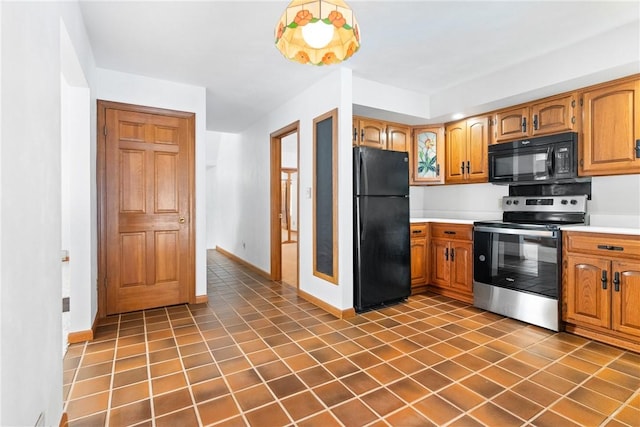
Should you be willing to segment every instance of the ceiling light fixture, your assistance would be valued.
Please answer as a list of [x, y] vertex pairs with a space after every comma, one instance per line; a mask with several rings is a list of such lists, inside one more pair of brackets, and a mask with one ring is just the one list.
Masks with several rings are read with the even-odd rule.
[[359, 28], [352, 11], [343, 0], [292, 0], [276, 26], [275, 35], [275, 44], [285, 57], [291, 60], [305, 64], [320, 65], [327, 65], [341, 62], [351, 57], [360, 48], [360, 41]]

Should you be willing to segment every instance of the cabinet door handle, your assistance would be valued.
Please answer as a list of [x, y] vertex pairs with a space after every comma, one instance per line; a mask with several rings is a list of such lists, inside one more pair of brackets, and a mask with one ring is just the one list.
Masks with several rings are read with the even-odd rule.
[[353, 141], [356, 142], [357, 142], [357, 138], [358, 132], [356, 127], [354, 127], [353, 132]]
[[617, 292], [621, 291], [620, 290], [620, 273], [615, 271], [614, 276], [613, 282], [614, 286], [614, 290]]
[[640, 139], [637, 139], [635, 142], [635, 154], [636, 158], [640, 158]]
[[526, 133], [527, 129], [527, 121], [526, 117], [523, 117], [522, 122], [522, 132], [525, 133]]
[[465, 167], [464, 160], [461, 164], [461, 174], [464, 175], [465, 169]]
[[615, 246], [609, 245], [598, 245], [597, 247], [598, 249], [614, 251], [624, 251], [624, 247]]
[[607, 275], [607, 271], [603, 269], [601, 277], [602, 289], [605, 290], [607, 289], [607, 281], [608, 283]]
[[361, 131], [361, 142], [365, 141], [364, 140], [364, 138], [365, 132], [363, 128]]
[[534, 130], [538, 130], [538, 117], [539, 116], [535, 115], [533, 117], [533, 128]]
[[451, 262], [454, 262], [454, 248], [451, 248]]
[[471, 174], [470, 173], [470, 161], [467, 161], [466, 163], [467, 175]]
[[437, 164], [436, 167], [436, 176], [440, 176], [440, 164]]
[[449, 259], [449, 249], [447, 248], [445, 248], [445, 261], [448, 261]]

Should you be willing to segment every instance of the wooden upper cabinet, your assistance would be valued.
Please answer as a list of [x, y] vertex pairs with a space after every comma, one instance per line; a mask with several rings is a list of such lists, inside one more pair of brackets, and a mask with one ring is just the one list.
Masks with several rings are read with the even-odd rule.
[[388, 150], [409, 152], [411, 148], [411, 129], [409, 126], [372, 119], [354, 116], [353, 119], [353, 140], [352, 142], [354, 146], [365, 146]]
[[444, 184], [445, 176], [445, 133], [443, 124], [438, 126], [413, 128], [413, 145], [411, 150], [412, 156], [412, 168], [410, 176], [412, 186], [413, 185]]
[[464, 182], [465, 176], [466, 146], [467, 146], [466, 121], [462, 121], [446, 126], [446, 132], [445, 157], [446, 161], [445, 176], [446, 183], [459, 183]]
[[579, 124], [578, 115], [576, 115], [578, 98], [577, 93], [571, 93], [571, 94], [532, 104], [530, 111], [531, 122], [529, 127], [531, 136], [538, 136], [562, 132], [575, 131], [579, 130]]
[[384, 122], [370, 119], [360, 118], [354, 118], [354, 137], [357, 133], [357, 141], [354, 145], [366, 146], [383, 149], [387, 149], [387, 141], [386, 132], [387, 124]]
[[586, 176], [640, 173], [640, 79], [636, 79], [598, 87], [582, 92], [583, 137], [579, 147], [579, 176]]
[[529, 113], [529, 107], [522, 107], [513, 109], [505, 110], [495, 113], [494, 122], [494, 135], [493, 142], [497, 143], [522, 138], [526, 138], [528, 135], [526, 131], [526, 123]]
[[492, 143], [499, 143], [519, 139], [556, 133], [572, 131], [579, 131], [579, 122], [576, 112], [578, 93], [571, 93], [530, 103], [514, 108], [507, 109], [496, 112], [493, 119], [494, 129]]
[[489, 117], [484, 116], [470, 119], [467, 120], [467, 135], [468, 143], [467, 156], [469, 163], [467, 167], [467, 180], [470, 182], [486, 182], [488, 179], [488, 144], [490, 131], [489, 128]]
[[487, 155], [489, 135], [489, 116], [471, 118], [448, 125], [446, 129], [446, 137], [445, 152], [446, 164], [445, 179], [446, 183], [463, 183], [484, 182], [488, 181], [488, 162]]
[[410, 127], [406, 126], [392, 124], [388, 124], [387, 129], [387, 150], [409, 152], [411, 145], [411, 131]]

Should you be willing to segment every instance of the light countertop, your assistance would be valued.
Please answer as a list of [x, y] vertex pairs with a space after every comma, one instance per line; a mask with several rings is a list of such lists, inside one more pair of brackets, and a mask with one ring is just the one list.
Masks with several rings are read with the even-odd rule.
[[613, 227], [615, 226], [602, 226], [568, 225], [561, 227], [561, 230], [566, 231], [572, 231], [585, 232], [598, 233], [617, 234], [636, 235], [640, 236], [640, 228]]
[[[640, 236], [640, 228], [607, 226], [601, 225], [594, 226], [588, 225], [569, 225], [560, 227], [562, 231], [575, 231], [582, 232], [601, 233], [614, 234], [635, 235]], [[421, 217], [410, 217], [410, 223], [442, 223], [461, 224], [472, 225], [476, 222], [481, 220], [465, 219], [439, 218], [429, 217], [425, 218]]]
[[436, 218], [410, 218], [410, 223], [428, 223], [435, 222], [444, 223], [461, 224], [465, 224], [472, 225], [477, 220], [462, 219], [458, 219]]

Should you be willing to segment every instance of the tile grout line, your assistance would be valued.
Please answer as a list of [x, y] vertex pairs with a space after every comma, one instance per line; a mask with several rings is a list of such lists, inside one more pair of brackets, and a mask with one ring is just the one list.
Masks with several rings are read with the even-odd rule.
[[[283, 405], [281, 401], [275, 394], [268, 385], [266, 379], [257, 371], [257, 367], [252, 360], [247, 357], [250, 364], [260, 377], [272, 396], [275, 398], [275, 402], [277, 402], [283, 411], [289, 418], [295, 424], [304, 420], [312, 418], [322, 412], [320, 411], [316, 412], [298, 420], [293, 420], [291, 415]], [[331, 411], [330, 407], [326, 405], [324, 401], [318, 396], [314, 390], [310, 387], [298, 376], [297, 372], [291, 369], [292, 374], [303, 384], [305, 385], [306, 389], [286, 396], [288, 398], [293, 397], [306, 391], [310, 392], [324, 408], [324, 411]], [[265, 298], [253, 289], [250, 288], [254, 294], [266, 301], [272, 306], [286, 316], [288, 314], [281, 310], [271, 302], [266, 300]], [[241, 347], [231, 332], [223, 325], [226, 331], [241, 350], [243, 355], [247, 356], [247, 354]], [[254, 333], [257, 330], [247, 322], [237, 310], [233, 309], [248, 327], [249, 326]], [[269, 337], [264, 337], [259, 334], [256, 334], [259, 340], [261, 340], [267, 347], [272, 349], [273, 347], [268, 344], [265, 339]], [[279, 361], [290, 369], [290, 368], [284, 359], [278, 353], [274, 351]], [[293, 341], [292, 342], [300, 347], [302, 351], [314, 360], [317, 361], [307, 350]], [[273, 402], [269, 402], [251, 409], [253, 411], [268, 406]], [[275, 324], [269, 320], [272, 325], [277, 328], [280, 332], [290, 338], [287, 332], [282, 330]], [[344, 427], [344, 424], [331, 412], [333, 418]], [[334, 380], [339, 381], [339, 380], [332, 372], [328, 371], [334, 378]], [[342, 403], [357, 399], [357, 396], [355, 396]], [[260, 311], [254, 305], [247, 301], [256, 311]], [[304, 329], [308, 331], [308, 328], [303, 325], [299, 325]], [[316, 385], [319, 386], [330, 382], [329, 381]], [[265, 286], [254, 279], [252, 279], [261, 285]], [[277, 378], [286, 377], [286, 373], [285, 375]], [[249, 286], [249, 285], [243, 282], [244, 285]], [[313, 317], [311, 314], [307, 317]], [[337, 404], [331, 407], [334, 407], [339, 404]], [[310, 331], [308, 332], [316, 335]], [[296, 323], [300, 323], [296, 321]]]
[[147, 382], [149, 394], [149, 400], [150, 406], [152, 427], [155, 427], [156, 421], [155, 412], [154, 395], [152, 383], [151, 366], [149, 351], [149, 342], [147, 334], [147, 320], [146, 311], [143, 311], [142, 316], [143, 326], [143, 330], [145, 346], [145, 354], [147, 373]]
[[68, 411], [68, 406], [72, 399], [71, 398], [73, 392], [76, 385], [78, 374], [79, 376], [79, 371], [85, 356], [86, 349], [88, 345], [88, 341], [85, 341], [82, 346], [83, 346], [82, 352], [78, 364], [74, 370], [73, 378], [72, 378], [66, 400], [63, 406], [63, 413]]
[[114, 350], [114, 355], [112, 363], [112, 367], [110, 377], [110, 383], [108, 397], [108, 401], [105, 418], [105, 426], [108, 426], [110, 424], [110, 420], [113, 391], [116, 372], [115, 368], [117, 359], [117, 355], [118, 341], [120, 336], [121, 316], [119, 313], [117, 324], [115, 341]]

